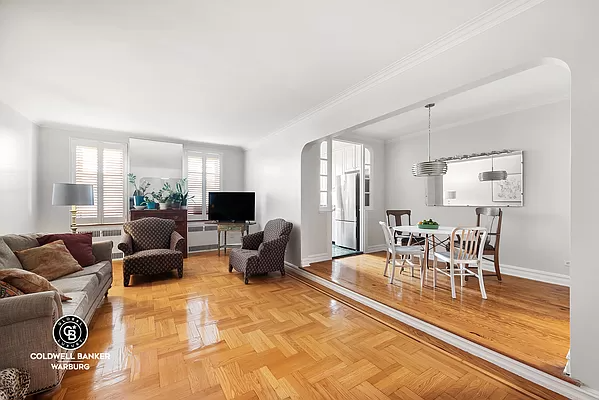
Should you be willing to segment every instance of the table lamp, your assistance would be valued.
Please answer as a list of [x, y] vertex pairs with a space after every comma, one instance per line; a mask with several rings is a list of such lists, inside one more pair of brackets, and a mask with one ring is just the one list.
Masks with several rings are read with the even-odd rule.
[[57, 206], [71, 206], [71, 224], [70, 226], [72, 234], [77, 232], [76, 217], [77, 205], [94, 205], [94, 198], [93, 185], [89, 184], [53, 183], [52, 205]]

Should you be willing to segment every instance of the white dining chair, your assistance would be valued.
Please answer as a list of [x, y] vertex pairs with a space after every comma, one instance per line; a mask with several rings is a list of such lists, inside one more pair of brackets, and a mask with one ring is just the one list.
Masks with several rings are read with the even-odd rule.
[[417, 256], [419, 257], [421, 273], [421, 287], [423, 284], [423, 270], [422, 265], [424, 258], [424, 252], [422, 248], [418, 246], [412, 246], [408, 245], [396, 244], [390, 227], [385, 222], [379, 221], [379, 223], [383, 231], [387, 248], [386, 264], [384, 274], [386, 277], [390, 261], [392, 267], [390, 281], [391, 284], [393, 284], [395, 274], [397, 255], [400, 256], [401, 265], [399, 265], [401, 268], [400, 274], [406, 265], [410, 266], [412, 278], [414, 275], [414, 267], [413, 256]]
[[[465, 276], [473, 276], [478, 278], [481, 294], [483, 299], [487, 299], [483, 278], [482, 261], [484, 246], [487, 236], [487, 232], [486, 228], [480, 227], [457, 227], [452, 231], [450, 243], [450, 251], [434, 252], [433, 273], [433, 287], [436, 287], [437, 275], [437, 271], [450, 277], [452, 298], [456, 299], [455, 277], [460, 276], [461, 287], [465, 285]], [[446, 262], [445, 268], [438, 268], [438, 261]], [[468, 268], [477, 268], [475, 272]]]

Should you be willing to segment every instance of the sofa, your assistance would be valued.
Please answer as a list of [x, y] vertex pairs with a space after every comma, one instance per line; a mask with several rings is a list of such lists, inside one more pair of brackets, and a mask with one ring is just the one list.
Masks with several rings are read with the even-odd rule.
[[[112, 241], [93, 243], [93, 254], [96, 260], [95, 264], [84, 268], [80, 271], [64, 276], [50, 282], [56, 287], [73, 300], [61, 302], [59, 295], [53, 291], [28, 294], [0, 299], [0, 370], [8, 368], [18, 368], [26, 371], [30, 374], [31, 380], [28, 393], [32, 394], [51, 390], [59, 386], [65, 371], [51, 369], [52, 360], [31, 360], [31, 353], [53, 353], [66, 352], [54, 342], [52, 332], [55, 321], [63, 315], [76, 315], [84, 319], [89, 324], [96, 310], [103, 300], [112, 284]], [[27, 235], [10, 235], [0, 236], [0, 241], [4, 241], [13, 252], [38, 246], [37, 238], [42, 234], [29, 234]], [[22, 267], [18, 265], [11, 268]]]

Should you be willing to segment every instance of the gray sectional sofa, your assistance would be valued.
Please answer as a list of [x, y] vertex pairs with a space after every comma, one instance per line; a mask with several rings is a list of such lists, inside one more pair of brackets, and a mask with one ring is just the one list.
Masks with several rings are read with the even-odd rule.
[[[96, 259], [96, 264], [86, 267], [82, 270], [50, 282], [73, 300], [61, 303], [57, 292], [42, 292], [0, 299], [0, 370], [7, 368], [19, 368], [27, 371], [31, 374], [30, 394], [51, 390], [59, 386], [65, 371], [51, 369], [52, 360], [31, 359], [31, 353], [56, 353], [65, 351], [58, 347], [53, 339], [52, 330], [55, 321], [63, 315], [77, 315], [89, 323], [96, 309], [100, 305], [112, 284], [112, 241], [93, 243], [93, 253]], [[4, 241], [13, 252], [37, 246], [38, 233], [28, 235], [10, 235], [0, 236], [0, 240]]]

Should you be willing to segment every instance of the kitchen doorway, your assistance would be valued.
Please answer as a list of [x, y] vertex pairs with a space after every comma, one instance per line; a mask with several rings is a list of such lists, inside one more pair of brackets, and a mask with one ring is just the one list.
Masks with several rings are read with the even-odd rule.
[[362, 232], [363, 220], [363, 205], [361, 200], [363, 191], [363, 165], [362, 158], [364, 145], [345, 141], [333, 140], [332, 145], [332, 259], [356, 255], [363, 253], [363, 236]]

